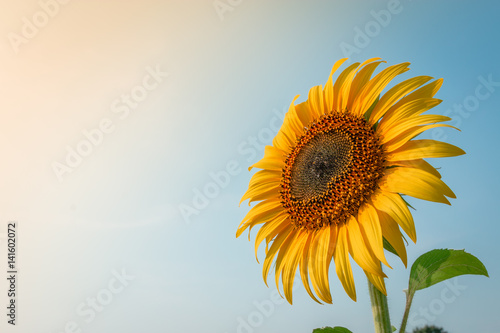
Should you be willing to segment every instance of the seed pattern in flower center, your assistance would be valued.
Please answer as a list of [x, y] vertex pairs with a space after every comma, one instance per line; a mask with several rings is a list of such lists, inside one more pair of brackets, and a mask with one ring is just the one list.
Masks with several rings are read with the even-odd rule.
[[323, 116], [307, 130], [305, 134], [299, 139], [286, 160], [282, 175], [281, 190], [282, 204], [290, 216], [293, 225], [298, 228], [317, 229], [325, 225], [345, 223], [352, 215], [356, 215], [361, 205], [367, 201], [378, 188], [378, 184], [385, 168], [385, 154], [374, 131], [369, 126], [365, 120], [346, 113], [334, 113]]
[[352, 158], [352, 143], [348, 135], [335, 129], [331, 131], [318, 134], [305, 144], [299, 151], [292, 167], [291, 189], [291, 193], [293, 197], [299, 200], [308, 200], [320, 195], [328, 190], [328, 185], [332, 179], [341, 175], [347, 170]]

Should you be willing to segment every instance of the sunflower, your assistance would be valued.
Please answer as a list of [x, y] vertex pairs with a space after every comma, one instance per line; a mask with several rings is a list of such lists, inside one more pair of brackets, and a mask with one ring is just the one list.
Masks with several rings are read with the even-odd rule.
[[454, 192], [441, 180], [439, 172], [423, 159], [462, 155], [465, 151], [448, 143], [426, 139], [414, 139], [428, 129], [453, 126], [440, 123], [451, 119], [441, 115], [422, 115], [442, 101], [433, 97], [442, 85], [442, 79], [435, 80], [428, 76], [413, 77], [397, 84], [381, 96], [382, 91], [393, 78], [409, 70], [409, 63], [393, 65], [372, 76], [381, 62], [380, 57], [349, 65], [333, 82], [332, 75], [347, 59], [336, 62], [325, 85], [312, 87], [305, 102], [295, 105], [296, 95], [289, 108], [282, 126], [270, 146], [265, 146], [264, 157], [250, 167], [262, 169], [252, 176], [248, 189], [240, 201], [258, 202], [244, 218], [237, 231], [237, 238], [247, 229], [251, 230], [255, 225], [261, 225], [255, 240], [255, 256], [261, 243], [265, 241], [265, 259], [263, 265], [263, 277], [266, 284], [271, 265], [275, 263], [275, 278], [278, 291], [280, 275], [286, 299], [292, 304], [292, 288], [297, 268], [307, 293], [316, 301], [332, 302], [329, 284], [329, 267], [333, 259], [336, 272], [347, 294], [356, 301], [356, 295], [350, 257], [362, 268], [370, 282], [386, 295], [382, 263], [390, 268], [384, 253], [384, 241], [388, 243], [406, 266], [407, 257], [401, 229], [414, 243], [417, 239], [414, 222], [403, 195], [425, 200], [450, 204], [447, 198], [455, 198]]

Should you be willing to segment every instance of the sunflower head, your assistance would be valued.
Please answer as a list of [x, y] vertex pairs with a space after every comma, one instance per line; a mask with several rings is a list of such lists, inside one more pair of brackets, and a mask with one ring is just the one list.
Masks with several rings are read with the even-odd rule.
[[254, 174], [241, 201], [259, 201], [244, 218], [237, 231], [237, 236], [257, 225], [261, 225], [255, 240], [255, 254], [262, 241], [266, 243], [263, 277], [266, 284], [269, 271], [274, 261], [276, 286], [281, 278], [286, 299], [292, 304], [292, 285], [298, 268], [307, 293], [316, 301], [332, 302], [329, 286], [329, 265], [334, 260], [336, 272], [347, 294], [356, 301], [356, 294], [351, 266], [351, 258], [363, 269], [368, 278], [381, 292], [386, 293], [381, 262], [390, 268], [384, 253], [384, 240], [389, 243], [406, 266], [406, 253], [402, 231], [416, 243], [416, 232], [412, 216], [402, 196], [406, 195], [425, 200], [449, 204], [448, 198], [455, 198], [454, 194], [441, 179], [440, 173], [423, 158], [449, 157], [465, 154], [460, 148], [440, 141], [415, 138], [426, 130], [437, 127], [453, 127], [442, 123], [451, 119], [445, 116], [422, 114], [442, 101], [434, 98], [442, 83], [442, 79], [435, 80], [425, 75], [404, 80], [380, 95], [391, 80], [408, 70], [409, 62], [391, 66], [372, 76], [382, 60], [375, 58], [350, 65], [333, 82], [332, 75], [347, 59], [340, 60], [335, 64], [325, 86], [311, 87], [307, 101], [295, 105], [296, 96], [292, 102], [283, 123], [271, 146], [266, 146], [263, 159], [249, 167], [262, 169]]

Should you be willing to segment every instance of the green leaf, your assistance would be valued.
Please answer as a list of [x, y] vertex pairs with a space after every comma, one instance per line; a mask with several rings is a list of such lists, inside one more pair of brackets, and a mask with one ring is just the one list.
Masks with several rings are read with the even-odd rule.
[[313, 333], [352, 333], [351, 331], [346, 328], [338, 326], [337, 326], [333, 328], [329, 327], [319, 328], [313, 330]]
[[390, 252], [394, 254], [399, 257], [398, 253], [396, 251], [392, 246], [386, 239], [384, 236], [383, 241], [383, 245], [384, 249], [385, 249]]
[[398, 329], [396, 327], [391, 325], [392, 332], [394, 332]]
[[420, 256], [413, 264], [411, 268], [409, 286], [409, 292], [412, 296], [417, 290], [423, 289], [450, 278], [466, 274], [484, 275], [488, 277], [488, 273], [485, 267], [479, 259], [463, 250], [441, 249], [437, 249], [428, 252]]

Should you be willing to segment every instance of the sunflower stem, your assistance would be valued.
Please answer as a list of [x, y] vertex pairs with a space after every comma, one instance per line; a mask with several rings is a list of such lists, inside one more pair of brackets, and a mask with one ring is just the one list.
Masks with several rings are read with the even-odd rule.
[[392, 329], [390, 321], [388, 305], [387, 301], [387, 297], [381, 292], [368, 280], [368, 285], [370, 296], [371, 302], [374, 321], [375, 333], [391, 333]]
[[412, 303], [413, 295], [411, 295], [407, 290], [406, 295], [407, 293], [405, 310], [400, 328], [400, 333], [405, 333], [405, 331], [409, 314], [410, 308]]

